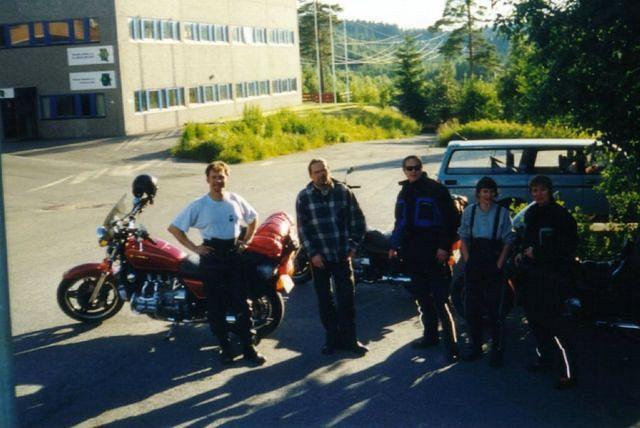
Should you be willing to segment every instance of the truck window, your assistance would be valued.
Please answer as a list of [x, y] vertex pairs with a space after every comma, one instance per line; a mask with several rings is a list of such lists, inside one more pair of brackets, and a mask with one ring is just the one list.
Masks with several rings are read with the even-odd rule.
[[548, 174], [552, 175], [563, 174], [584, 174], [586, 161], [584, 152], [582, 148], [559, 149], [538, 150], [536, 156], [533, 169], [536, 174]]
[[482, 174], [486, 175], [497, 174], [515, 174], [523, 172], [522, 159], [523, 149], [502, 149], [459, 149], [453, 151], [446, 169], [447, 174], [470, 174], [477, 175]]

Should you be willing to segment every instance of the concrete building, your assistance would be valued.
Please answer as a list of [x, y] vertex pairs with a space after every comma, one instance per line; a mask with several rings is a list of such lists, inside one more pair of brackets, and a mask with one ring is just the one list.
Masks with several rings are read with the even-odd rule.
[[296, 0], [1, 0], [0, 5], [0, 105], [6, 138], [43, 138], [96, 137], [140, 134], [179, 127], [188, 122], [201, 122], [241, 114], [246, 104], [259, 105], [264, 111], [301, 104], [299, 47]]

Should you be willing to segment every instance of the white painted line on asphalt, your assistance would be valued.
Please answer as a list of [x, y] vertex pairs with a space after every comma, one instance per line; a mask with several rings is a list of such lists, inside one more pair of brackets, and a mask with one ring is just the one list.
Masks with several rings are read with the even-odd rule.
[[28, 193], [37, 191], [41, 190], [60, 184], [73, 177], [74, 177], [74, 175], [70, 175], [54, 182], [41, 186], [34, 188], [31, 189], [27, 191]]

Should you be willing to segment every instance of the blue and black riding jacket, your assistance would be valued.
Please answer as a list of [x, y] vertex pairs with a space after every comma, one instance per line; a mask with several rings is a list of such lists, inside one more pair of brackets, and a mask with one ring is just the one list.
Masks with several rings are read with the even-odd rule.
[[425, 260], [433, 259], [438, 248], [449, 251], [456, 238], [457, 220], [459, 216], [455, 208], [454, 203], [447, 188], [439, 183], [427, 177], [425, 172], [419, 179], [412, 183], [407, 180], [398, 183], [403, 187], [397, 197], [395, 212], [395, 224], [391, 239], [391, 248], [403, 250], [407, 256], [413, 259], [419, 258]]

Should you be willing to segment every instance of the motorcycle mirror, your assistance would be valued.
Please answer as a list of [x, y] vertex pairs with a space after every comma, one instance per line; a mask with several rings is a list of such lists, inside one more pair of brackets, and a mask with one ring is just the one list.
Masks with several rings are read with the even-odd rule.
[[346, 172], [346, 175], [348, 175], [354, 172], [355, 170], [356, 169], [352, 166], [348, 168]]

